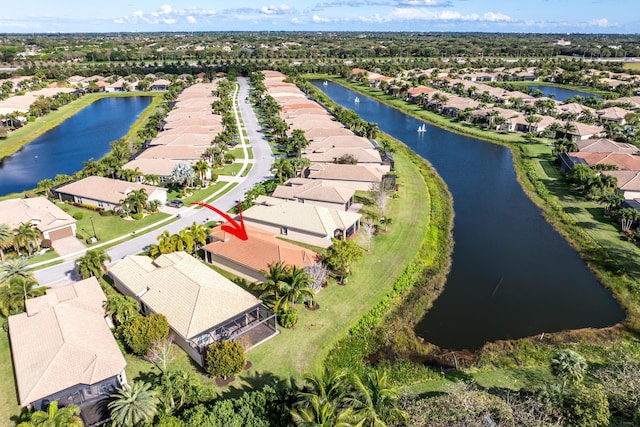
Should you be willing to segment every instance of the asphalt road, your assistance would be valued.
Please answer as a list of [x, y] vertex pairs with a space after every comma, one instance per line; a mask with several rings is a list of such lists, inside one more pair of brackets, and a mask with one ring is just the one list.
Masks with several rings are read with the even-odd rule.
[[[274, 161], [273, 155], [267, 141], [262, 132], [256, 116], [250, 104], [244, 100], [249, 96], [249, 84], [245, 78], [238, 77], [239, 89], [234, 101], [239, 107], [240, 115], [247, 133], [247, 139], [241, 134], [241, 142], [253, 150], [253, 160], [246, 160], [242, 170], [243, 172], [248, 162], [253, 162], [250, 170], [245, 177], [241, 177], [239, 172], [234, 182], [240, 183], [224, 195], [212, 202], [206, 199], [206, 202], [225, 212], [235, 206], [238, 200], [242, 200], [246, 192], [256, 184], [271, 176], [271, 168]], [[203, 208], [187, 207], [180, 209], [179, 219], [151, 232], [140, 231], [136, 232], [137, 237], [123, 242], [109, 248], [107, 252], [114, 264], [125, 256], [142, 252], [144, 248], [153, 243], [157, 243], [156, 237], [166, 229], [172, 234], [196, 222], [201, 223], [222, 218], [211, 210]], [[72, 280], [81, 280], [75, 271], [75, 260], [85, 253], [81, 252], [68, 258], [61, 264], [35, 271], [35, 277], [39, 284], [49, 286], [63, 285]], [[240, 117], [236, 116], [238, 127], [241, 128]], [[106, 241], [103, 245], [111, 243]]]

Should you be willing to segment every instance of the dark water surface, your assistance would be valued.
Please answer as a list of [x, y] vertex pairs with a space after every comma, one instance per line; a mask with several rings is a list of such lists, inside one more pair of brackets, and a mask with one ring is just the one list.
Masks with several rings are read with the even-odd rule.
[[[612, 325], [623, 319], [624, 312], [609, 292], [604, 289], [577, 254], [544, 219], [540, 210], [530, 201], [517, 182], [510, 151], [503, 147], [427, 125], [427, 132], [419, 134], [416, 130], [422, 122], [376, 101], [329, 82], [327, 86], [313, 82], [338, 104], [354, 110], [365, 120], [378, 123], [381, 130], [402, 141], [433, 165], [447, 184], [453, 196], [455, 213], [454, 236], [455, 243], [451, 270], [444, 291], [416, 328], [417, 334], [429, 342], [448, 349], [474, 349], [489, 341], [517, 338], [549, 332], [586, 327], [603, 327]], [[357, 95], [360, 103], [353, 103]]]
[[98, 160], [110, 151], [110, 143], [124, 136], [143, 110], [151, 103], [153, 97], [116, 97], [100, 99], [84, 108], [58, 126], [35, 139], [9, 158], [5, 158], [0, 164], [0, 195], [34, 189], [39, 181], [48, 178], [52, 179], [59, 174], [72, 174], [82, 169], [84, 162], [91, 158]]
[[531, 88], [535, 88], [539, 90], [547, 97], [554, 94], [557, 101], [563, 101], [569, 98], [576, 96], [581, 96], [585, 98], [592, 97], [600, 98], [600, 96], [591, 93], [579, 91], [574, 90], [561, 87], [550, 86], [531, 84], [526, 85]]

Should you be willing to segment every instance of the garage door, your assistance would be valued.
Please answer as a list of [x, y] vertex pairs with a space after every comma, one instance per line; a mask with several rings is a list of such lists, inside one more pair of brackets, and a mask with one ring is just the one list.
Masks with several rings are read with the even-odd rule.
[[73, 232], [72, 227], [65, 227], [65, 228], [49, 232], [49, 238], [53, 241], [66, 237], [70, 237], [74, 235]]

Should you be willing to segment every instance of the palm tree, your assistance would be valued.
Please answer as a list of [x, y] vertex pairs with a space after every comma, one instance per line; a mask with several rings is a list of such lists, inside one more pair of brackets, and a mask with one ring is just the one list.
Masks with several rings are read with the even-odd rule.
[[0, 222], [0, 260], [5, 261], [4, 253], [4, 249], [6, 249], [12, 245], [13, 239], [13, 234], [11, 228], [6, 224]]
[[133, 318], [139, 315], [139, 306], [136, 300], [127, 296], [119, 294], [112, 295], [109, 295], [104, 303], [104, 307], [113, 320], [114, 324], [117, 326], [124, 323]]
[[148, 200], [148, 196], [144, 188], [140, 188], [139, 190], [134, 190], [129, 193], [125, 200], [120, 203], [124, 206], [126, 206], [126, 211], [127, 209], [130, 213], [137, 214], [142, 213], [146, 205]]
[[25, 311], [26, 299], [37, 297], [45, 294], [48, 287], [40, 287], [37, 281], [31, 278], [13, 277], [8, 281], [6, 286], [0, 287], [0, 311], [6, 318], [10, 315], [17, 314]]
[[205, 188], [205, 179], [207, 171], [210, 169], [210, 164], [203, 160], [198, 160], [198, 161], [193, 167], [194, 170], [199, 177], [201, 182], [201, 186]]
[[194, 221], [192, 225], [187, 228], [188, 233], [191, 235], [192, 239], [195, 244], [194, 251], [195, 253], [199, 249], [206, 244], [206, 241], [208, 233], [207, 227], [203, 224], [198, 224]]
[[353, 419], [353, 410], [350, 408], [341, 408], [332, 401], [325, 401], [317, 396], [311, 396], [307, 401], [305, 406], [291, 410], [291, 415], [296, 426], [305, 427], [358, 427], [363, 426], [363, 421], [356, 423], [350, 421]]
[[0, 284], [7, 281], [14, 277], [33, 278], [32, 268], [29, 265], [26, 260], [19, 258], [10, 258], [0, 264]]
[[53, 180], [47, 178], [42, 180], [38, 182], [36, 190], [39, 193], [43, 193], [48, 199], [51, 195], [50, 189], [51, 191], [51, 189], [55, 184]]
[[39, 247], [39, 240], [41, 235], [40, 231], [36, 228], [34, 224], [30, 223], [18, 225], [18, 227], [12, 231], [14, 231], [14, 235], [13, 242], [16, 252], [19, 252], [20, 248], [25, 248], [30, 256], [34, 249]]
[[21, 422], [17, 427], [34, 427], [38, 426], [47, 427], [83, 427], [84, 423], [79, 416], [80, 412], [80, 408], [75, 405], [66, 406], [62, 408], [58, 408], [58, 401], [54, 401], [49, 404], [47, 411], [36, 411], [31, 414], [28, 421]]
[[268, 264], [269, 272], [263, 272], [265, 279], [259, 287], [262, 292], [259, 297], [272, 307], [274, 307], [275, 303], [279, 300], [284, 278], [286, 277], [287, 271], [287, 267], [279, 261], [274, 263]]
[[349, 406], [354, 409], [354, 414], [359, 420], [364, 421], [364, 425], [384, 427], [390, 422], [397, 421], [406, 421], [407, 415], [398, 405], [399, 395], [399, 391], [388, 384], [386, 374], [376, 371], [370, 373], [363, 379], [356, 375], [352, 375], [351, 381], [354, 389], [353, 396], [348, 398]]
[[564, 390], [567, 383], [577, 383], [581, 382], [587, 367], [585, 359], [579, 354], [571, 350], [561, 350], [551, 360], [550, 365], [552, 374], [562, 380], [562, 390]]
[[280, 290], [281, 296], [276, 302], [274, 306], [274, 311], [292, 312], [296, 301], [300, 298], [302, 298], [313, 306], [316, 303], [315, 298], [316, 293], [311, 287], [313, 281], [307, 271], [294, 265], [286, 268], [286, 275], [282, 280]]
[[138, 381], [133, 383], [118, 390], [115, 394], [111, 395], [111, 401], [108, 405], [112, 419], [113, 426], [118, 427], [125, 427], [145, 425], [151, 423], [157, 412], [157, 406], [159, 402], [155, 391], [150, 389], [150, 384]]
[[107, 261], [111, 261], [111, 259], [103, 249], [94, 249], [92, 250], [88, 250], [85, 255], [76, 260], [76, 270], [82, 277], [84, 279], [94, 276], [99, 279], [100, 278], [107, 273], [107, 268], [105, 264]]

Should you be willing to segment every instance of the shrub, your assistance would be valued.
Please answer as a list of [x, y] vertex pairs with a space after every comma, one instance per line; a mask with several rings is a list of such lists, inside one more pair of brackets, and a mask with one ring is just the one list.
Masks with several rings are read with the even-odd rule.
[[131, 218], [133, 218], [135, 220], [139, 220], [143, 218], [143, 214], [141, 213], [133, 213], [135, 214], [130, 214]]
[[206, 353], [206, 367], [209, 374], [215, 377], [221, 377], [225, 378], [238, 373], [242, 371], [246, 364], [246, 359], [243, 346], [240, 343], [232, 341], [222, 341], [211, 344]]
[[51, 240], [49, 239], [43, 239], [40, 246], [44, 249], [46, 249], [51, 248], [52, 244]]
[[80, 240], [84, 240], [84, 237], [81, 233], [77, 232], [76, 233], [76, 238]]
[[292, 328], [297, 322], [298, 315], [296, 309], [286, 312], [279, 312], [277, 316], [278, 322], [282, 327], [287, 328]]
[[77, 220], [81, 220], [83, 218], [84, 214], [81, 212], [74, 212], [72, 216], [73, 218]]
[[147, 316], [138, 316], [125, 323], [118, 327], [118, 332], [124, 342], [131, 351], [138, 355], [143, 355], [147, 354], [149, 349], [153, 343], [167, 339], [169, 334], [169, 325], [165, 316], [161, 314], [153, 313]]
[[115, 216], [116, 214], [117, 213], [113, 210], [102, 210], [104, 211], [100, 211], [99, 214], [101, 216]]

